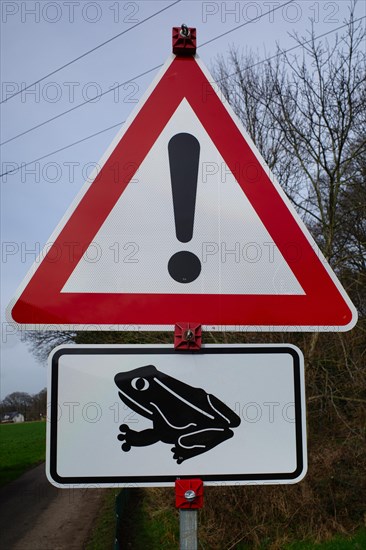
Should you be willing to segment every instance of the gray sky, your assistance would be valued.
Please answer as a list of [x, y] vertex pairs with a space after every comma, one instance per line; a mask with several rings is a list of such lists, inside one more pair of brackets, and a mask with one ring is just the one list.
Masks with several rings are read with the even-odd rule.
[[[47, 154], [126, 119], [154, 77], [157, 71], [140, 78], [136, 76], [162, 63], [171, 55], [171, 28], [182, 23], [197, 27], [199, 45], [259, 16], [264, 16], [224, 36], [199, 49], [199, 56], [211, 68], [217, 54], [227, 54], [230, 45], [257, 50], [263, 58], [272, 54], [278, 44], [285, 49], [295, 44], [288, 34], [295, 31], [304, 36], [313, 18], [316, 35], [338, 28], [347, 16], [349, 4], [346, 0], [325, 1], [299, 0], [285, 7], [288, 0], [273, 1], [203, 2], [183, 0], [150, 20], [46, 79], [29, 90], [2, 104], [1, 143], [51, 118], [120, 83], [131, 79], [130, 83], [94, 102], [89, 103], [1, 147], [1, 173]], [[1, 399], [13, 391], [37, 392], [46, 385], [46, 368], [35, 361], [22, 341], [5, 322], [4, 309], [44, 245], [83, 184], [94, 164], [99, 160], [117, 132], [115, 128], [2, 178], [1, 185], [1, 215], [2, 258], [1, 297], [2, 308]], [[100, 0], [96, 1], [3, 1], [1, 5], [1, 100], [115, 35], [130, 28], [173, 2]], [[365, 16], [365, 3], [359, 2], [356, 9], [356, 17]], [[268, 10], [278, 6], [278, 10], [268, 15]]]

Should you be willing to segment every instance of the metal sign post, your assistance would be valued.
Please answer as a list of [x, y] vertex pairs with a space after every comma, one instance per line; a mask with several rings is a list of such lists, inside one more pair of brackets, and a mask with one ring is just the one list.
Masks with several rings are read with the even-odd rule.
[[[179, 510], [180, 526], [180, 550], [197, 550], [198, 546], [198, 517], [197, 509], [202, 508], [203, 504], [203, 482], [199, 479], [177, 479], [175, 484], [176, 506]], [[192, 323], [178, 323], [175, 325], [174, 340], [174, 348], [177, 350], [200, 350], [202, 342], [202, 332], [201, 325]]]
[[197, 510], [184, 510], [180, 509], [180, 550], [197, 550]]

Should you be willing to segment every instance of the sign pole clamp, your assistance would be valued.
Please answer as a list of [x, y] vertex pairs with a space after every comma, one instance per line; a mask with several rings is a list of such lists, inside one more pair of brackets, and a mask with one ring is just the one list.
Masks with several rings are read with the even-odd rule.
[[173, 53], [179, 57], [183, 57], [192, 56], [196, 54], [196, 28], [190, 28], [186, 25], [182, 23], [181, 27], [173, 27], [172, 32], [172, 45]]
[[197, 538], [198, 526], [197, 510], [203, 507], [203, 481], [200, 479], [176, 479], [175, 484], [176, 506], [179, 510], [180, 520], [180, 550], [197, 550], [198, 546], [198, 536]]
[[175, 350], [183, 350], [196, 351], [201, 349], [202, 343], [202, 328], [201, 324], [195, 323], [176, 323], [175, 327], [174, 336], [174, 346]]
[[192, 479], [176, 479], [175, 483], [175, 487], [176, 507], [180, 509], [199, 509], [203, 507], [203, 480], [196, 478]]

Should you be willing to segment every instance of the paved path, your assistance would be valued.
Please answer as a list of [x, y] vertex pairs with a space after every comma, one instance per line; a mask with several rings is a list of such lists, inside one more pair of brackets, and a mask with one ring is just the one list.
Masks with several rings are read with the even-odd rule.
[[92, 490], [80, 489], [64, 490], [53, 487], [45, 477], [45, 465], [41, 464], [23, 475], [17, 480], [0, 489], [0, 548], [7, 550], [82, 550], [92, 528], [103, 498], [103, 490]]

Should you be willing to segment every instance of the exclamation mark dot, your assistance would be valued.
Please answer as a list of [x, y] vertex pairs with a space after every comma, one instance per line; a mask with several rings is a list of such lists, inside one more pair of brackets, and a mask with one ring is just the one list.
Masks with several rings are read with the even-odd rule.
[[[176, 236], [180, 242], [185, 243], [191, 241], [193, 234], [199, 161], [200, 149], [200, 145], [197, 139], [193, 135], [186, 133], [180, 133], [172, 137], [169, 142], [168, 147], [173, 202]], [[173, 255], [168, 262], [168, 270], [171, 277], [176, 281], [180, 283], [189, 283], [194, 281], [200, 275], [201, 269], [201, 263], [198, 257], [190, 251], [180, 251]]]

